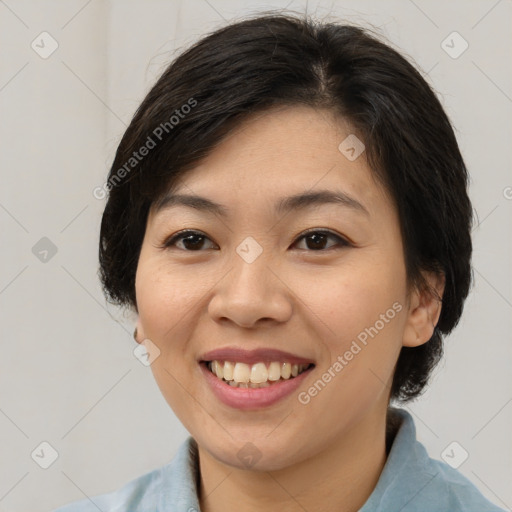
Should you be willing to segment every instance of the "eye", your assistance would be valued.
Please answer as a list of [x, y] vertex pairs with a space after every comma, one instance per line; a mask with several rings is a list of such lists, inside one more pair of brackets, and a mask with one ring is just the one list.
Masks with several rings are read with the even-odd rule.
[[[317, 251], [325, 249], [325, 244], [326, 240], [330, 238], [338, 241], [337, 245], [343, 247], [351, 244], [346, 240], [340, 236], [328, 230], [324, 230], [312, 229], [303, 234], [298, 238], [296, 243], [305, 239], [307, 247], [309, 245], [312, 250]], [[332, 246], [327, 248], [328, 249], [332, 248]]]
[[193, 230], [185, 230], [180, 232], [179, 232], [173, 236], [168, 240], [164, 242], [163, 247], [165, 248], [169, 248], [172, 246], [177, 246], [177, 242], [183, 241], [183, 245], [186, 251], [195, 251], [202, 248], [204, 240], [209, 240], [209, 238], [201, 232]]
[[[175, 246], [188, 252], [201, 250], [204, 246], [205, 241], [211, 241], [206, 235], [198, 231], [192, 230], [184, 230], [174, 235], [168, 240], [164, 242], [163, 247], [168, 248]], [[307, 248], [318, 252], [326, 249], [325, 243], [329, 238], [337, 241], [337, 245], [341, 247], [350, 246], [349, 242], [340, 236], [328, 230], [324, 230], [312, 229], [303, 234], [296, 239], [294, 245], [305, 239]], [[181, 247], [177, 244], [182, 243]], [[327, 247], [328, 250], [333, 247]]]

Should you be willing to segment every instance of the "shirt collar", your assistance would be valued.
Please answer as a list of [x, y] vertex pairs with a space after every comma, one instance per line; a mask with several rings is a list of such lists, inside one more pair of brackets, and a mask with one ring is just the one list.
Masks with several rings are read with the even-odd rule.
[[[416, 430], [412, 416], [403, 409], [390, 407], [388, 411], [387, 424], [387, 437], [390, 448], [385, 465], [374, 490], [359, 512], [372, 512], [376, 510], [399, 510], [416, 497], [437, 475], [436, 471], [429, 472], [429, 457], [423, 445], [416, 440]], [[172, 461], [161, 469], [161, 481], [166, 483], [160, 495], [159, 510], [167, 511], [172, 504], [179, 510], [188, 510], [192, 507], [199, 512], [199, 460], [197, 442], [189, 436], [186, 441], [181, 445]]]
[[171, 462], [162, 468], [161, 481], [166, 483], [162, 490], [160, 497], [158, 511], [166, 512], [172, 509], [187, 511], [193, 509], [200, 511], [198, 498], [199, 494], [199, 459], [197, 443], [192, 437], [188, 437], [184, 443], [180, 446], [175, 456]]
[[359, 512], [373, 512], [379, 510], [402, 510], [408, 503], [412, 502], [419, 493], [431, 483], [439, 473], [430, 465], [430, 459], [426, 450], [422, 444], [417, 441], [415, 425], [411, 414], [403, 409], [389, 407], [388, 412], [388, 435], [391, 439], [392, 445], [377, 484], [372, 493]]

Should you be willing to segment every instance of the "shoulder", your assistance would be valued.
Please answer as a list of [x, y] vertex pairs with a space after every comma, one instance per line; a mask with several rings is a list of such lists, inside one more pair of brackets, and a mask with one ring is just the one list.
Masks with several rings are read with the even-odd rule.
[[426, 493], [426, 499], [431, 499], [435, 498], [440, 504], [448, 510], [455, 512], [504, 512], [504, 509], [500, 508], [485, 498], [475, 485], [464, 475], [447, 464], [441, 461], [429, 458], [428, 465], [428, 471], [432, 476], [432, 489]]
[[153, 512], [170, 510], [169, 505], [179, 503], [190, 508], [195, 506], [198, 511], [196, 481], [195, 474], [197, 466], [197, 446], [190, 436], [179, 448], [172, 461], [160, 468], [154, 470], [134, 479], [115, 491], [83, 499], [73, 502], [54, 510], [53, 512], [96, 512], [100, 510], [104, 512]]
[[144, 512], [157, 509], [157, 505], [156, 501], [158, 495], [158, 491], [161, 469], [157, 469], [130, 481], [121, 488], [111, 492], [73, 502], [57, 509], [53, 512], [98, 512], [98, 510], [116, 512], [135, 510]]
[[505, 512], [485, 498], [473, 483], [461, 473], [444, 462], [431, 458], [422, 443], [417, 440], [413, 418], [406, 410], [393, 408], [389, 414], [395, 417], [388, 424], [395, 424], [390, 452], [376, 487], [360, 512], [382, 512], [390, 510], [399, 510], [405, 512]]

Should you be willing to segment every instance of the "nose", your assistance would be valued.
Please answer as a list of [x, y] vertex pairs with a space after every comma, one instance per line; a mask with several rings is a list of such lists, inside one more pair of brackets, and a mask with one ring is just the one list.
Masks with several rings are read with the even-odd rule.
[[285, 322], [289, 319], [292, 313], [293, 295], [283, 279], [279, 275], [279, 271], [272, 268], [272, 261], [262, 254], [254, 261], [248, 262], [235, 253], [233, 260], [233, 266], [226, 276], [218, 283], [208, 307], [209, 314], [217, 322], [231, 322], [241, 327], [248, 328], [253, 328], [266, 323], [270, 325]]

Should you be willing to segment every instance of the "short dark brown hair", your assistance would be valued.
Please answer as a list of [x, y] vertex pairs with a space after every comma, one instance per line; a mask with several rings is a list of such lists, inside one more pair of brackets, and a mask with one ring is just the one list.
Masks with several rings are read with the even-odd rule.
[[445, 288], [439, 321], [430, 340], [419, 347], [403, 347], [397, 361], [390, 397], [405, 403], [421, 393], [443, 352], [442, 336], [448, 334], [458, 324], [471, 283], [471, 241], [472, 207], [467, 193], [468, 175], [450, 122], [434, 92], [419, 72], [398, 52], [361, 27], [335, 23], [322, 23], [289, 15], [265, 13], [224, 27], [201, 39], [171, 63], [140, 105], [119, 144], [107, 183], [108, 198], [102, 218], [99, 249], [100, 277], [107, 298], [110, 302], [136, 308], [135, 277], [149, 209], [188, 170], [209, 154], [233, 128], [250, 115], [276, 106], [299, 105], [330, 109], [349, 122], [366, 147], [365, 156], [370, 167], [392, 198], [399, 214], [408, 284], [430, 291], [421, 271], [433, 271], [445, 275]]

